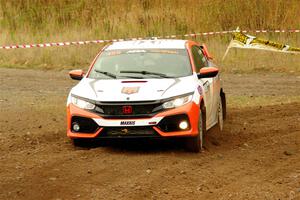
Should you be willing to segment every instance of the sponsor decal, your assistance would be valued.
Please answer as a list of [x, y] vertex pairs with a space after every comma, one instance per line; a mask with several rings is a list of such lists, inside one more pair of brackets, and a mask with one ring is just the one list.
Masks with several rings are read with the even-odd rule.
[[121, 120], [120, 125], [124, 126], [128, 126], [131, 125], [131, 126], [135, 125], [135, 121], [122, 121]]
[[197, 91], [198, 89], [199, 94], [202, 95], [203, 93], [202, 87], [198, 86]]
[[127, 51], [127, 54], [136, 53], [146, 53], [146, 50], [131, 50]]
[[159, 50], [161, 49], [157, 49], [156, 50], [152, 50], [148, 51], [151, 53], [155, 53], [168, 54], [179, 54], [179, 52], [175, 50], [169, 50], [163, 49]]
[[131, 94], [138, 93], [139, 91], [139, 87], [123, 87], [121, 91], [121, 93], [130, 95]]
[[119, 51], [108, 51], [107, 56], [114, 56], [119, 55], [123, 52]]

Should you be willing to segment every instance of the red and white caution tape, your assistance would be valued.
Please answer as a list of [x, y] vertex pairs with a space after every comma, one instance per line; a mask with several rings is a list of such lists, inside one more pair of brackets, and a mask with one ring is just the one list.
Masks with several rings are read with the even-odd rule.
[[26, 48], [31, 48], [38, 47], [42, 48], [45, 47], [62, 46], [78, 45], [93, 44], [97, 44], [107, 42], [116, 41], [120, 41], [118, 40], [94, 40], [90, 41], [85, 41], [67, 42], [54, 42], [50, 43], [32, 44], [28, 44], [16, 45], [0, 46], [0, 49], [9, 49]]
[[[12, 45], [8, 45], [0, 46], [0, 49], [22, 49], [39, 47], [40, 48], [48, 47], [61, 46], [80, 45], [93, 44], [106, 43], [110, 42], [127, 41], [131, 41], [147, 39], [148, 38], [131, 38], [127, 39], [121, 39], [101, 40], [91, 40], [83, 41], [63, 42], [42, 43], [40, 44], [30, 44]], [[160, 38], [158, 39], [167, 38], [165, 39], [174, 38], [191, 37], [204, 36], [219, 35], [223, 35], [232, 33], [236, 32], [236, 30], [233, 30], [229, 31], [219, 31], [213, 32], [193, 33], [181, 35], [173, 35], [154, 37], [149, 37], [152, 38]], [[242, 33], [254, 32], [257, 33], [299, 33], [300, 31], [300, 30], [248, 30], [243, 30]]]
[[300, 31], [300, 30], [296, 29], [294, 30], [251, 30], [253, 31], [249, 30], [251, 31], [243, 30], [239, 32], [246, 33], [250, 32], [261, 33], [299, 33]]

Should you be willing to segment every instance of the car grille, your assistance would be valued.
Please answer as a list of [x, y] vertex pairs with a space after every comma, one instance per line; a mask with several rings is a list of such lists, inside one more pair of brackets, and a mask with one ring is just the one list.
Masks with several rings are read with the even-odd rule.
[[[107, 119], [118, 118], [120, 119], [125, 118], [144, 118], [151, 117], [155, 114], [160, 110], [161, 110], [161, 103], [155, 102], [154, 103], [144, 104], [138, 104], [140, 105], [134, 104], [111, 104], [97, 105], [96, 109], [94, 111], [99, 114], [100, 114], [100, 116]], [[123, 111], [123, 106], [131, 106], [132, 110], [132, 113], [128, 114], [124, 114]]]
[[154, 129], [150, 126], [144, 126], [142, 127], [110, 127], [108, 128], [104, 127], [104, 128], [101, 132], [100, 137], [154, 137], [159, 136]]

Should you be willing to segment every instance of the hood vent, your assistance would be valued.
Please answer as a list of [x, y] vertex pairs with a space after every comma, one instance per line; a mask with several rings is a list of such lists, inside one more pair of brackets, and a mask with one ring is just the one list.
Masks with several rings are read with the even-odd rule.
[[123, 81], [120, 83], [146, 83], [148, 81]]

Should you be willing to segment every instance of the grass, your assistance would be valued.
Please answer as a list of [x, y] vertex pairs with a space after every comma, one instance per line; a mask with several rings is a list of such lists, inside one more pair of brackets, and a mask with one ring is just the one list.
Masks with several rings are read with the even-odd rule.
[[246, 95], [236, 96], [232, 96], [228, 95], [227, 98], [227, 103], [228, 107], [233, 108], [238, 108], [253, 107], [262, 106], [277, 105], [295, 103], [299, 103], [300, 101], [300, 96], [261, 96], [251, 97]]
[[[160, 36], [174, 34], [227, 30], [235, 29], [238, 25], [242, 29], [300, 29], [298, 12], [300, 8], [299, 0], [256, 0], [252, 1], [236, 0], [118, 0], [79, 0], [75, 1], [65, 0], [16, 0], [12, 1], [0, 0], [0, 44], [40, 43], [49, 42], [138, 37]], [[195, 39], [207, 44], [216, 61], [222, 65], [223, 71], [237, 73], [259, 72], [263, 73], [271, 71], [289, 73], [300, 73], [300, 56], [256, 51], [232, 50], [224, 63], [220, 60], [231, 38], [230, 34], [225, 36], [212, 36]], [[0, 51], [0, 66], [5, 67], [57, 69], [87, 68], [89, 64], [102, 46], [93, 44], [81, 46], [57, 47], [44, 48], [3, 50]], [[294, 46], [300, 46], [299, 33], [291, 34], [260, 34], [264, 38], [268, 38], [290, 44]]]

